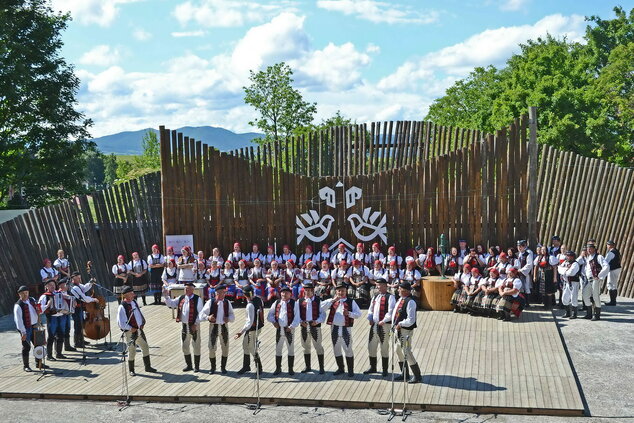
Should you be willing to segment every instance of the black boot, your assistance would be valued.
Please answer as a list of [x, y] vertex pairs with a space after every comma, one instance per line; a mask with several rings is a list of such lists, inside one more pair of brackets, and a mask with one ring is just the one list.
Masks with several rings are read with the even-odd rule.
[[617, 290], [609, 290], [610, 301], [608, 302], [603, 303], [608, 306], [616, 306], [617, 304], [616, 300], [617, 298]]
[[411, 378], [408, 381], [408, 383], [422, 383], [422, 378], [418, 364], [415, 364], [411, 366], [411, 370], [413, 374]]
[[348, 370], [348, 374], [347, 372], [348, 377], [354, 377], [354, 357], [346, 357], [346, 361]]
[[382, 377], [387, 377], [388, 373], [389, 359], [389, 357], [382, 357], [382, 367], [383, 369], [382, 373]]
[[600, 319], [601, 308], [594, 307], [594, 315], [592, 319], [590, 320], [595, 321], [601, 320]]
[[281, 372], [281, 368], [282, 356], [277, 356], [276, 354], [275, 358], [276, 364], [275, 372], [274, 370], [273, 375], [279, 375]]
[[409, 373], [407, 367], [404, 368], [404, 364], [403, 362], [399, 362], [399, 365], [401, 372], [399, 375], [394, 378], [394, 381], [402, 381], [408, 378], [409, 377]]
[[211, 367], [209, 373], [210, 374], [214, 374], [216, 370], [216, 358], [214, 357], [215, 358], [210, 358], [210, 363]]
[[577, 315], [578, 311], [577, 307], [572, 307], [572, 317], [571, 315], [570, 319], [577, 319]]
[[318, 357], [319, 369], [319, 374], [323, 374], [322, 375], [325, 373], [324, 366], [324, 356], [323, 354], [319, 355], [318, 353], [317, 359]]
[[225, 374], [227, 373], [226, 366], [228, 357], [221, 356], [221, 374]]
[[194, 372], [196, 373], [200, 371], [200, 360], [201, 356], [199, 355], [194, 355]]
[[134, 361], [130, 361], [129, 359], [128, 363], [129, 373], [130, 376], [136, 376], [135, 369]]
[[50, 367], [44, 363], [41, 359], [37, 359], [35, 360], [36, 364], [36, 367], [39, 369], [49, 369]]
[[62, 351], [64, 346], [64, 339], [60, 338], [56, 338], [55, 346], [56, 352], [56, 358], [61, 359], [66, 359], [67, 357], [63, 355]]
[[250, 363], [250, 355], [248, 354], [244, 354], [243, 357], [243, 365], [241, 369], [236, 373], [240, 374], [243, 374], [251, 370]]
[[367, 374], [376, 373], [377, 371], [377, 357], [370, 357], [369, 356], [370, 366], [367, 370], [363, 372], [363, 374]]
[[181, 371], [185, 372], [193, 370], [192, 364], [192, 360], [191, 355], [187, 354], [188, 355], [184, 355], [185, 363], [186, 361], [186, 367]]
[[66, 335], [64, 338], [64, 350], [68, 352], [75, 352], [77, 351], [76, 348], [72, 347], [70, 341], [70, 335]]
[[564, 307], [566, 307], [566, 312], [560, 317], [570, 318], [571, 316], [571, 305], [568, 305]]
[[143, 359], [145, 371], [149, 373], [153, 373], [157, 372], [157, 370], [151, 367], [151, 360], [149, 354], [148, 356], [144, 356]]
[[257, 369], [258, 374], [261, 375], [262, 375], [263, 368], [262, 370], [262, 364], [259, 355], [258, 355], [254, 357], [254, 362]]
[[300, 372], [302, 373], [306, 373], [311, 372], [311, 354], [304, 354], [305, 365], [306, 365], [305, 369]]
[[332, 374], [335, 376], [337, 376], [342, 374], [345, 372], [344, 365], [344, 361], [343, 356], [335, 356], [335, 358], [337, 365], [337, 370]]
[[29, 364], [29, 354], [28, 352], [24, 353], [23, 351], [22, 355], [23, 363], [23, 370], [26, 372], [30, 372], [32, 371]]
[[46, 344], [47, 354], [47, 360], [52, 361], [56, 361], [56, 360], [53, 355], [54, 346], [55, 338], [50, 336], [47, 340], [47, 346]]
[[142, 297], [142, 301], [144, 306], [147, 305], [146, 301], [146, 297], [144, 294]]
[[586, 311], [586, 315], [582, 318], [587, 319], [592, 319], [593, 315], [593, 313], [592, 306], [587, 306], [585, 307]]
[[293, 369], [294, 363], [294, 356], [288, 356], [288, 374], [292, 377], [295, 373]]

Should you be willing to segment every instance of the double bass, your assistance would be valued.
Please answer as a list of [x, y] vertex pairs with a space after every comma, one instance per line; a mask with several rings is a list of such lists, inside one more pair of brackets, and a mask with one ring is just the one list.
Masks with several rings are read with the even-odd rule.
[[[105, 315], [106, 301], [104, 297], [99, 295], [92, 296], [98, 301], [85, 304], [85, 310], [87, 314], [84, 324], [84, 336], [90, 339], [97, 340], [101, 339], [107, 336], [110, 331], [110, 320]], [[86, 269], [91, 281], [95, 281], [94, 277], [92, 277], [92, 263], [88, 260]]]

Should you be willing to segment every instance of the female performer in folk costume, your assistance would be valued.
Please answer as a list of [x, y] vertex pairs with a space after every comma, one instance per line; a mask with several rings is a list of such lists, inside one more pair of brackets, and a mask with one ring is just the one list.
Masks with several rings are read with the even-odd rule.
[[327, 244], [323, 244], [320, 252], [316, 254], [316, 260], [315, 258], [316, 263], [320, 263], [324, 261], [328, 261], [330, 267], [332, 256], [332, 255], [329, 249], [329, 245]]
[[388, 291], [393, 295], [397, 296], [399, 291], [398, 292], [398, 287], [400, 283], [403, 273], [402, 269], [399, 269], [397, 261], [395, 260], [389, 262], [388, 267], [386, 271], [387, 276], [386, 280], [388, 281]]
[[286, 268], [284, 272], [285, 278], [283, 284], [287, 286], [291, 289], [293, 299], [299, 299], [299, 291], [301, 287], [301, 276], [300, 269], [295, 268], [295, 261], [292, 259], [286, 259]]
[[238, 269], [238, 262], [243, 259], [245, 259], [245, 255], [241, 252], [241, 247], [240, 243], [236, 242], [235, 242], [233, 246], [233, 252], [228, 255], [227, 260], [227, 261], [231, 262], [232, 265], [234, 269]]
[[118, 303], [121, 304], [121, 295], [123, 291], [124, 286], [128, 286], [133, 287], [129, 279], [131, 269], [130, 269], [129, 265], [125, 263], [125, 258], [122, 254], [117, 257], [117, 264], [113, 265], [111, 270], [114, 277], [113, 288], [113, 292], [116, 294]]
[[216, 286], [220, 283], [222, 270], [221, 269], [216, 261], [212, 261], [210, 269], [208, 271], [208, 279], [207, 283], [208, 285], [205, 291], [205, 297], [208, 299], [215, 297], [215, 292]]
[[483, 282], [483, 279], [478, 268], [474, 266], [471, 270], [470, 284], [469, 285], [467, 295], [464, 303], [463, 308], [473, 315], [479, 305], [475, 303], [481, 295], [482, 289], [481, 282]]
[[218, 267], [222, 269], [224, 266], [224, 261], [225, 261], [221, 255], [220, 254], [220, 250], [217, 248], [213, 248], [212, 253], [208, 260], [210, 264], [214, 261], [216, 262]]
[[387, 271], [383, 267], [383, 262], [379, 259], [375, 259], [373, 263], [373, 267], [369, 274], [370, 292], [370, 297], [374, 299], [374, 297], [378, 291], [377, 281], [383, 279], [387, 281], [388, 277], [387, 276]]
[[148, 264], [145, 260], [141, 259], [138, 252], [132, 252], [132, 260], [128, 263], [129, 271], [132, 276], [132, 284], [135, 295], [137, 298], [141, 297], [144, 305], [146, 305], [146, 294], [148, 287], [148, 280], [147, 276]]
[[209, 263], [208, 259], [205, 258], [205, 253], [201, 250], [199, 250], [196, 255], [195, 259], [197, 263], [200, 262], [201, 262], [204, 264], [204, 268], [207, 269], [209, 268]]
[[402, 272], [401, 281], [407, 282], [411, 285], [411, 289], [412, 299], [414, 299], [417, 305], [420, 306], [421, 290], [421, 284], [422, 276], [420, 271], [416, 267], [416, 260], [412, 257], [408, 256], [406, 259], [406, 269]]
[[328, 298], [331, 296], [331, 292], [334, 287], [330, 268], [330, 264], [329, 260], [323, 260], [321, 263], [321, 268], [317, 274], [318, 280], [316, 285], [315, 294], [323, 300]]
[[478, 260], [478, 267], [481, 271], [485, 268], [487, 264], [488, 254], [485, 250], [483, 245], [481, 244], [477, 244], [475, 248], [477, 260]]
[[334, 268], [338, 268], [341, 264], [342, 261], [345, 261], [347, 263], [351, 263], [352, 259], [352, 255], [347, 251], [344, 243], [340, 243], [337, 248], [337, 252], [332, 255], [331, 262]]
[[384, 260], [384, 264], [387, 266], [388, 265], [393, 261], [395, 261], [399, 269], [402, 267], [403, 259], [402, 257], [397, 255], [395, 246], [390, 246], [388, 249], [388, 253]]
[[65, 251], [61, 249], [57, 251], [57, 258], [53, 263], [53, 267], [57, 270], [60, 275], [60, 278], [70, 278], [71, 274], [70, 269], [70, 265], [69, 261], [65, 256]]
[[497, 247], [493, 246], [490, 246], [488, 252], [486, 259], [486, 264], [483, 273], [484, 276], [488, 276], [490, 270], [496, 266], [498, 262], [499, 257], [499, 253]]
[[249, 274], [249, 270], [247, 267], [247, 263], [245, 259], [241, 259], [238, 263], [238, 267], [234, 273], [234, 280], [236, 291], [235, 300], [243, 302], [246, 304], [246, 298], [242, 291], [243, 288], [250, 285]]
[[305, 253], [300, 256], [299, 261], [298, 263], [302, 265], [302, 268], [304, 268], [308, 260], [311, 260], [314, 265], [316, 258], [316, 254], [313, 253], [313, 248], [310, 244], [305, 247]]
[[498, 319], [507, 321], [511, 319], [511, 313], [518, 317], [519, 317], [525, 305], [525, 298], [520, 292], [522, 288], [522, 282], [520, 278], [518, 278], [518, 270], [513, 267], [508, 270], [507, 277], [503, 285], [499, 286], [498, 293], [501, 298], [499, 300], [496, 309], [499, 315]]
[[172, 258], [176, 263], [176, 260], [179, 258], [175, 255], [174, 251], [174, 247], [172, 246], [168, 246], [166, 250], [165, 261], [166, 263], [170, 261]]
[[293, 267], [295, 267], [295, 263], [297, 263], [297, 258], [295, 254], [290, 250], [290, 246], [289, 245], [285, 245], [284, 244], [282, 253], [279, 258], [279, 263], [280, 267], [285, 268], [286, 268], [287, 263], [289, 260], [293, 262]]
[[259, 259], [261, 264], [264, 258], [264, 254], [261, 253], [259, 249], [259, 245], [255, 242], [252, 246], [252, 250], [250, 253], [246, 254], [245, 258], [247, 262], [247, 266], [249, 267], [253, 267], [254, 265], [254, 260]]
[[154, 297], [154, 304], [161, 304], [162, 282], [162, 277], [165, 266], [165, 257], [160, 252], [159, 245], [155, 244], [152, 247], [152, 253], [147, 258], [150, 275], [150, 292], [152, 292]]
[[475, 267], [479, 269], [480, 267], [480, 263], [478, 259], [476, 249], [474, 248], [470, 248], [468, 254], [463, 258], [463, 262], [462, 264], [464, 267], [464, 264], [469, 264], [471, 268]]
[[498, 261], [494, 268], [498, 270], [498, 274], [500, 279], [506, 279], [508, 270], [513, 266], [509, 261], [509, 259], [507, 253], [503, 252], [499, 254]]
[[[208, 286], [209, 276], [208, 269], [206, 268], [205, 261], [197, 260], [196, 266], [196, 270], [194, 272], [194, 281], [198, 284], [202, 284], [206, 287]], [[203, 298], [205, 302], [209, 299], [208, 294], [208, 289], [203, 289]]]
[[163, 282], [163, 288], [177, 283], [178, 275], [178, 270], [176, 266], [176, 260], [172, 258], [166, 261], [166, 266], [163, 271], [161, 278]]
[[274, 246], [270, 245], [268, 246], [267, 247], [267, 254], [264, 256], [262, 264], [263, 266], [266, 270], [270, 269], [273, 261], [277, 261], [277, 257]]
[[314, 263], [312, 259], [307, 259], [302, 269], [299, 270], [300, 276], [300, 288], [298, 294], [298, 299], [304, 298], [304, 286], [310, 284], [314, 287], [318, 282], [318, 271], [314, 267]]
[[356, 246], [356, 250], [352, 257], [353, 261], [356, 260], [360, 261], [364, 266], [368, 266], [370, 263], [370, 258], [369, 254], [366, 254], [365, 251], [364, 244], [360, 241]]
[[341, 284], [345, 285], [348, 290], [349, 286], [349, 279], [352, 272], [348, 265], [348, 262], [345, 260], [341, 260], [338, 264], [336, 268], [332, 271], [331, 276], [333, 283], [335, 287], [332, 292], [332, 296], [335, 296], [336, 286]]
[[385, 257], [383, 253], [381, 252], [379, 244], [375, 242], [375, 243], [372, 244], [372, 250], [369, 254], [369, 257], [370, 263], [374, 263], [378, 260], [379, 260], [384, 264], [384, 268], [386, 268], [385, 261]]
[[271, 266], [266, 275], [267, 285], [265, 298], [265, 302], [269, 303], [280, 297], [279, 296], [280, 290], [282, 286], [285, 276], [285, 272], [279, 268], [278, 261], [274, 259], [271, 263]]
[[[518, 250], [516, 262], [516, 267], [518, 271], [518, 275], [522, 282], [522, 287], [521, 292], [525, 294], [525, 298], [526, 306], [529, 306], [530, 302], [533, 298], [532, 291], [532, 272], [534, 257], [533, 252], [527, 248], [527, 240], [517, 240], [517, 246]], [[539, 297], [534, 299], [539, 301]]]
[[179, 271], [178, 282], [184, 284], [194, 281], [194, 271], [196, 267], [195, 259], [191, 252], [191, 247], [186, 246], [181, 249], [182, 255], [178, 258], [177, 263], [177, 267]]
[[232, 261], [228, 260], [224, 262], [224, 267], [220, 274], [220, 283], [224, 284], [227, 288], [226, 296], [229, 300], [233, 301], [235, 298], [237, 289], [235, 282], [235, 274], [236, 270], [233, 268]]
[[455, 291], [452, 296], [451, 303], [453, 307], [453, 311], [457, 312], [461, 311], [462, 305], [466, 298], [468, 292], [468, 288], [471, 281], [471, 267], [468, 263], [462, 266], [462, 271], [454, 274], [453, 278]]
[[425, 270], [427, 274], [432, 275], [441, 275], [442, 269], [441, 265], [443, 260], [442, 255], [434, 253], [434, 248], [430, 247], [427, 250], [426, 254], [421, 254], [418, 258], [417, 263], [420, 267], [420, 268]]
[[266, 288], [266, 277], [265, 270], [262, 266], [262, 260], [259, 258], [254, 258], [253, 263], [253, 268], [250, 269], [248, 275], [250, 284], [253, 289], [256, 296], [262, 298], [264, 297]]
[[489, 272], [489, 276], [485, 279], [486, 283], [482, 286], [483, 296], [481, 300], [481, 305], [480, 310], [482, 314], [491, 317], [495, 316], [495, 312], [499, 298], [499, 287], [504, 283], [504, 279], [499, 278], [499, 271], [495, 268], [491, 268]]
[[461, 266], [460, 265], [461, 258], [458, 254], [458, 250], [456, 247], [452, 247], [449, 254], [446, 258], [445, 271], [445, 275], [449, 276], [453, 276], [460, 271]]
[[555, 269], [558, 266], [559, 262], [556, 256], [550, 255], [547, 247], [543, 246], [536, 249], [537, 255], [534, 261], [533, 274], [536, 285], [536, 290], [542, 298], [545, 308], [548, 310], [552, 309], [554, 302], [554, 295], [556, 292], [556, 286], [554, 277]]
[[360, 305], [364, 307], [368, 305], [370, 301], [370, 290], [369, 281], [370, 273], [363, 261], [357, 259], [353, 259], [349, 281], [348, 296], [357, 300]]

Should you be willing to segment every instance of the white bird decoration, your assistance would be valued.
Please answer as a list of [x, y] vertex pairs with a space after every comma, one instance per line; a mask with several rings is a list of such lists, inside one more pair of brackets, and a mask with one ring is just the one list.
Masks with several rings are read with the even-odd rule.
[[365, 208], [361, 216], [355, 213], [350, 215], [347, 219], [350, 222], [353, 232], [358, 239], [362, 241], [369, 241], [378, 236], [385, 244], [387, 241], [387, 235], [386, 237], [387, 230], [385, 226], [386, 222], [386, 217], [385, 213], [377, 225], [374, 224], [381, 215], [381, 212], [377, 211], [371, 214], [371, 208]]
[[307, 213], [296, 216], [296, 223], [297, 245], [306, 237], [313, 242], [321, 242], [328, 236], [335, 218], [330, 215], [325, 215], [320, 217], [316, 210], [311, 210]]

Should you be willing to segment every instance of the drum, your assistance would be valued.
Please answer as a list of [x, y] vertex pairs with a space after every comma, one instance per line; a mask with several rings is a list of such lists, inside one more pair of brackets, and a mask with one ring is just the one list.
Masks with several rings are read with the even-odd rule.
[[47, 354], [47, 351], [45, 346], [38, 346], [33, 349], [33, 354], [36, 359], [41, 360], [45, 358]]

